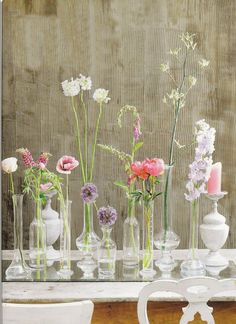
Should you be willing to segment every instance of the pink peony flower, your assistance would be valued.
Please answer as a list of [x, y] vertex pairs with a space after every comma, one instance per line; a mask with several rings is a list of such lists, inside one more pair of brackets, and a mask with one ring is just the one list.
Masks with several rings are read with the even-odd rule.
[[70, 174], [72, 170], [78, 166], [79, 164], [79, 163], [74, 157], [70, 156], [63, 156], [58, 160], [57, 164], [56, 169], [59, 173], [64, 174]]
[[156, 176], [157, 177], [162, 174], [164, 173], [164, 167], [165, 169], [164, 161], [162, 159], [156, 158], [152, 158], [154, 159], [145, 159], [143, 163], [143, 168], [146, 173], [152, 176]]
[[144, 163], [139, 161], [137, 161], [131, 164], [131, 171], [133, 175], [132, 177], [131, 175], [131, 181], [136, 177], [140, 177], [141, 179], [146, 180], [148, 178], [148, 174], [147, 173], [144, 169]]
[[41, 192], [45, 192], [51, 189], [52, 185], [52, 183], [48, 182], [50, 183], [40, 184], [40, 190]]
[[131, 174], [128, 179], [128, 185], [136, 178], [138, 177], [144, 180], [146, 180], [149, 176], [153, 176], [157, 177], [162, 174], [164, 173], [164, 169], [165, 167], [164, 162], [162, 159], [156, 158], [152, 158], [154, 159], [145, 159], [143, 162], [137, 161], [131, 164]]

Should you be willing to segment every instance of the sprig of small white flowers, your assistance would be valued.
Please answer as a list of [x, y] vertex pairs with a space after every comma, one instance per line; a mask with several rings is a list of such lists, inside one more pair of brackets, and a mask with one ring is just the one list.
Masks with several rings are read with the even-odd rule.
[[[72, 97], [76, 96], [80, 93], [81, 89], [82, 91], [86, 91], [91, 90], [92, 86], [92, 81], [90, 77], [89, 76], [87, 77], [81, 74], [80, 73], [80, 77], [75, 79], [71, 78], [71, 80], [66, 80], [61, 83], [64, 95]], [[109, 90], [99, 88], [94, 91], [93, 97], [94, 101], [95, 101], [100, 104], [103, 103], [107, 103], [112, 99], [108, 97]]]
[[107, 103], [112, 99], [108, 97], [109, 90], [104, 90], [106, 89], [98, 88], [100, 89], [96, 89], [93, 95], [93, 97], [94, 101], [95, 101], [100, 104], [105, 103]]
[[199, 198], [202, 193], [206, 193], [206, 184], [209, 179], [211, 170], [212, 162], [212, 155], [215, 149], [214, 147], [215, 135], [215, 128], [211, 128], [208, 123], [207, 124], [204, 119], [196, 122], [195, 127], [195, 138], [197, 145], [195, 152], [195, 159], [192, 164], [189, 165], [189, 169], [190, 171], [188, 175], [189, 180], [187, 183], [186, 188], [188, 192], [185, 196], [186, 200], [191, 202]]

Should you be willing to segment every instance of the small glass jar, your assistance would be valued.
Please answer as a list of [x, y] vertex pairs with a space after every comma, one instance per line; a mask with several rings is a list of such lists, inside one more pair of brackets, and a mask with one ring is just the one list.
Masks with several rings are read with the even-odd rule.
[[98, 268], [99, 278], [109, 278], [114, 276], [115, 272], [115, 265], [117, 248], [116, 244], [111, 238], [112, 227], [108, 226], [103, 226], [102, 228], [103, 236], [98, 249]]

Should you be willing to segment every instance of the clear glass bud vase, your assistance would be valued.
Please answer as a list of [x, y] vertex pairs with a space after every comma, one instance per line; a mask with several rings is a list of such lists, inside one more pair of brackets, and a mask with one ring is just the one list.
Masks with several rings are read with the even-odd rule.
[[181, 265], [181, 273], [183, 277], [200, 276], [204, 276], [205, 274], [205, 270], [204, 265], [199, 258], [198, 249], [198, 242], [199, 220], [199, 199], [197, 199], [191, 202], [191, 210], [190, 229], [190, 233], [189, 248], [187, 258], [187, 260], [183, 261]]
[[63, 277], [65, 276], [69, 276], [73, 274], [73, 272], [71, 269], [71, 209], [72, 201], [66, 201], [60, 203], [60, 269], [58, 272], [59, 275]]
[[173, 201], [172, 192], [172, 184], [173, 166], [165, 165], [165, 171], [163, 175], [161, 180], [162, 184], [162, 191], [163, 203], [160, 209], [161, 217], [161, 229], [155, 237], [154, 244], [157, 249], [161, 250], [161, 259], [157, 260], [155, 264], [161, 271], [163, 276], [170, 275], [171, 271], [175, 268], [176, 264], [172, 256], [172, 250], [176, 249], [180, 243], [180, 239], [178, 235], [173, 231], [172, 226], [172, 199]]
[[22, 222], [22, 213], [23, 195], [19, 195], [15, 194], [12, 197], [13, 205], [14, 227], [14, 254], [13, 259], [10, 265], [7, 269], [5, 275], [6, 273], [6, 279], [9, 280], [15, 280], [20, 279], [18, 280], [27, 279], [31, 279], [31, 270], [26, 263], [24, 258], [23, 251], [23, 246], [22, 239], [23, 241]]
[[140, 241], [140, 232], [139, 225], [138, 221], [135, 216], [135, 203], [133, 199], [129, 198], [128, 201], [128, 215], [123, 224], [123, 265], [127, 267], [134, 267], [138, 265], [139, 263]]
[[142, 269], [140, 272], [141, 275], [145, 277], [152, 277], [156, 272], [153, 268], [153, 219], [154, 201], [152, 200], [150, 201], [143, 201], [143, 233], [142, 252], [143, 256], [142, 265]]
[[98, 247], [100, 240], [100, 239], [96, 234], [94, 231], [93, 224], [93, 204], [85, 203], [84, 204], [84, 220], [83, 231], [80, 236], [76, 239], [76, 245], [78, 249], [80, 252], [80, 259], [81, 259], [77, 264], [82, 270], [84, 272], [90, 272], [95, 268], [97, 264], [97, 259], [96, 261]]
[[42, 269], [46, 267], [46, 227], [44, 221], [43, 223], [42, 214], [41, 200], [37, 200], [35, 203], [35, 211], [33, 220], [30, 225], [29, 234], [29, 258], [30, 262], [29, 263], [31, 267], [38, 269]]
[[103, 226], [102, 228], [103, 236], [98, 249], [98, 268], [99, 278], [109, 278], [114, 276], [115, 272], [116, 251], [117, 251], [116, 243], [111, 239], [111, 235], [112, 227], [107, 226]]

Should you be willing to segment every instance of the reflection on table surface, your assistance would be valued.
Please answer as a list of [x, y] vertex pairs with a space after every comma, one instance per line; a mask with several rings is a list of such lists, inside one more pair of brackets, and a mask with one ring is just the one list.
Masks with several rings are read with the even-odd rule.
[[[48, 262], [46, 269], [41, 271], [37, 270], [32, 271], [31, 280], [29, 281], [45, 281], [49, 282], [62, 281], [70, 281], [74, 282], [81, 281], [93, 281], [91, 282], [101, 281], [126, 282], [153, 281], [159, 279], [169, 279], [178, 280], [182, 278], [180, 272], [180, 265], [182, 261], [176, 261], [176, 268], [172, 271], [171, 276], [167, 276], [163, 277], [161, 273], [157, 267], [155, 267], [156, 273], [153, 277], [144, 278], [140, 275], [141, 265], [142, 265], [141, 260], [139, 266], [133, 267], [124, 267], [122, 260], [116, 260], [116, 267], [115, 276], [111, 278], [98, 278], [98, 269], [96, 263], [89, 272], [85, 273], [81, 270], [81, 265], [79, 261], [72, 260], [71, 263], [71, 268], [74, 273], [70, 276], [66, 277], [62, 277], [57, 273], [60, 268], [60, 261], [52, 261]], [[221, 279], [236, 278], [236, 266], [233, 261], [229, 261], [229, 265], [225, 268], [213, 269], [207, 269], [207, 276], [216, 278]], [[11, 261], [9, 260], [2, 260], [2, 280], [7, 282], [5, 275], [5, 271], [9, 265]]]

